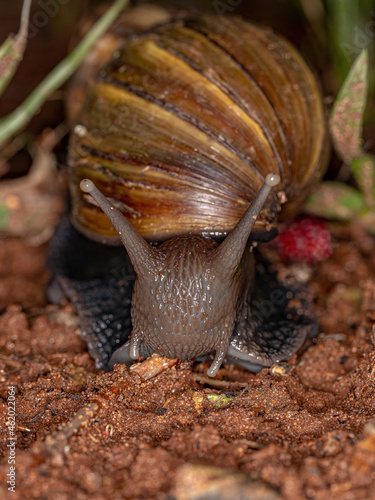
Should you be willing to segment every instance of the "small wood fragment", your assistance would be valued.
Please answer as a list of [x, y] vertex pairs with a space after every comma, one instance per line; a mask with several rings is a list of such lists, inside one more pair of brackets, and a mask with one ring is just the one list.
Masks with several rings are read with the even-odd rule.
[[92, 419], [99, 409], [99, 405], [96, 403], [90, 403], [81, 409], [59, 430], [54, 432], [45, 439], [43, 450], [52, 455], [60, 454], [64, 453], [66, 455], [69, 451], [68, 440], [79, 428], [87, 425]]
[[193, 372], [193, 376], [196, 381], [204, 385], [209, 385], [216, 388], [223, 389], [233, 389], [231, 390], [242, 389], [248, 387], [248, 383], [242, 382], [234, 382], [219, 380], [206, 376], [194, 373]]
[[160, 374], [178, 363], [178, 358], [169, 358], [155, 354], [154, 354], [143, 362], [139, 364], [132, 365], [129, 370], [130, 372], [135, 373], [140, 377], [142, 382], [150, 379]]

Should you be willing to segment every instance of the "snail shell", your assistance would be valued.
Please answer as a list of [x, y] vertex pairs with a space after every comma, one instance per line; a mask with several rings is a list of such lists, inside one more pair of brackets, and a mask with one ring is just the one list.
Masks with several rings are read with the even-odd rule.
[[94, 240], [119, 245], [119, 238], [110, 222], [91, 198], [79, 189], [79, 182], [88, 176], [130, 221], [139, 233], [149, 240], [160, 241], [179, 235], [224, 236], [233, 228], [261, 187], [267, 174], [274, 171], [281, 176], [281, 188], [270, 196], [256, 224], [252, 239], [269, 239], [274, 235], [278, 217], [292, 213], [305, 198], [313, 183], [321, 177], [326, 165], [327, 153], [327, 133], [322, 100], [317, 83], [311, 71], [291, 44], [268, 29], [257, 27], [237, 17], [219, 19], [207, 16], [199, 18], [175, 21], [131, 37], [114, 55], [111, 61], [97, 75], [90, 86], [83, 109], [70, 143], [71, 189], [73, 201], [73, 225]]

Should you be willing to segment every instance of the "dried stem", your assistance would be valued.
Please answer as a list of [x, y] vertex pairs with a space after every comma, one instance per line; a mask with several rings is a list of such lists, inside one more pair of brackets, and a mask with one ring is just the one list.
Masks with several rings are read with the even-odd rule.
[[106, 31], [129, 1], [130, 0], [116, 0], [106, 13], [101, 17], [84, 38], [71, 53], [52, 70], [49, 74], [35, 89], [25, 100], [19, 107], [0, 121], [0, 146], [22, 128], [40, 108], [50, 94], [62, 85], [74, 72], [79, 66], [88, 52], [102, 34]]

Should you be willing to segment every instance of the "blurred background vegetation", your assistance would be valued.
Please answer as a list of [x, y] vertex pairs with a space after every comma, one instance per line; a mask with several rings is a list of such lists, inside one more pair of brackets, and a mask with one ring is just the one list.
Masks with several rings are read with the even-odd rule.
[[[374, 152], [375, 119], [374, 80], [375, 0], [264, 0], [260, 1], [246, 0], [167, 0], [147, 1], [138, 0], [132, 4], [151, 3], [166, 6], [175, 11], [210, 11], [220, 15], [241, 15], [256, 22], [270, 26], [290, 40], [298, 47], [319, 76], [328, 107], [332, 102], [353, 61], [363, 48], [369, 48], [371, 74], [370, 95], [367, 107], [364, 136], [364, 146], [367, 151]], [[77, 40], [77, 33], [85, 18], [90, 17], [95, 10], [109, 3], [101, 0], [33, 0], [30, 19], [32, 23], [25, 55], [10, 85], [0, 99], [0, 118], [15, 109], [56, 64], [71, 50]], [[22, 145], [9, 160], [7, 168], [0, 176], [16, 177], [25, 173], [31, 162], [29, 151], [30, 143], [46, 129], [55, 128], [64, 118], [64, 89], [55, 91], [27, 127]], [[12, 32], [18, 32], [22, 0], [0, 0], [0, 44]], [[42, 12], [47, 12], [48, 22], [44, 22], [46, 17]]]

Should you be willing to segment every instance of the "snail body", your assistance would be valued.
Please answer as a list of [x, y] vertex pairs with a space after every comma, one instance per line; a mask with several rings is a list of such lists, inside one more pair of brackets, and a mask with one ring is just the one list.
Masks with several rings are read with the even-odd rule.
[[[327, 138], [322, 100], [312, 73], [292, 45], [268, 30], [260, 29], [238, 18], [218, 19], [206, 17], [171, 22], [130, 38], [98, 74], [87, 92], [87, 98], [70, 142], [70, 166], [73, 228], [97, 242], [113, 245], [124, 244], [137, 277], [127, 288], [126, 308], [120, 313], [122, 299], [117, 298], [115, 320], [102, 303], [94, 319], [82, 305], [84, 286], [66, 272], [67, 280], [60, 280], [69, 296], [74, 295], [91, 351], [99, 367], [105, 367], [116, 348], [126, 341], [128, 334], [129, 296], [132, 292], [132, 335], [127, 347], [130, 358], [135, 359], [142, 353], [160, 352], [168, 356], [189, 359], [215, 351], [215, 358], [207, 374], [215, 375], [227, 353], [253, 366], [268, 366], [276, 361], [287, 359], [314, 329], [314, 321], [301, 314], [293, 326], [287, 321], [288, 303], [282, 300], [282, 309], [257, 318], [252, 302], [254, 294], [254, 258], [245, 249], [251, 231], [251, 240], [269, 240], [276, 234], [278, 217], [293, 213], [307, 194], [311, 184], [321, 177], [326, 164]], [[143, 238], [153, 242], [168, 240], [155, 250]], [[228, 235], [220, 245], [215, 241]], [[274, 326], [276, 317], [282, 327]]]

